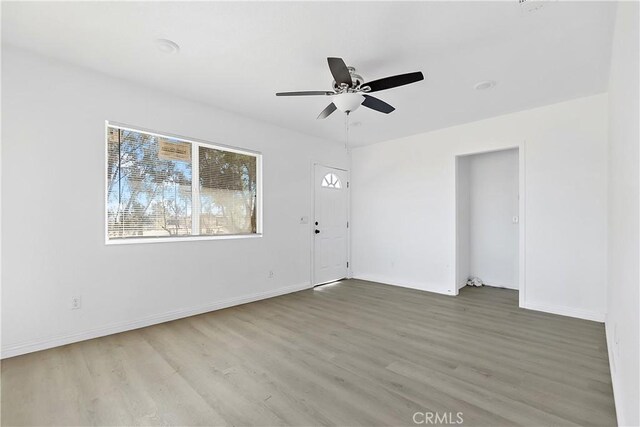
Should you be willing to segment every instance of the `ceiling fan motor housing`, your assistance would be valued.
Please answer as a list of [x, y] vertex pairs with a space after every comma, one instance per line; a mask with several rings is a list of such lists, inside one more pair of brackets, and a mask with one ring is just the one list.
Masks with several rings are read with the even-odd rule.
[[347, 66], [348, 70], [352, 80], [352, 86], [344, 88], [337, 84], [335, 80], [331, 83], [335, 92], [342, 92], [350, 90], [355, 90], [359, 88], [364, 82], [364, 80], [361, 75], [357, 74], [355, 67]]

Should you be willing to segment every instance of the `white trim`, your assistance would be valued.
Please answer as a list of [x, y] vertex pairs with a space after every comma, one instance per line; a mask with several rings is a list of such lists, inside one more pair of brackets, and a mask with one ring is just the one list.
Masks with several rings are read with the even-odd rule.
[[213, 143], [205, 140], [163, 132], [159, 132], [135, 126], [134, 126], [106, 120], [106, 127], [115, 127], [121, 129], [135, 132], [144, 133], [155, 136], [172, 139], [177, 139], [186, 142], [204, 145], [216, 149], [254, 156], [262, 156], [261, 152], [253, 150], [235, 147], [217, 143]]
[[[360, 280], [405, 288], [417, 290], [425, 292], [435, 293], [450, 296], [455, 296], [448, 292], [436, 289], [426, 289], [427, 284], [418, 282], [412, 282], [400, 281], [393, 279], [372, 275], [359, 275], [353, 279]], [[444, 285], [440, 285], [440, 287], [447, 287]]]
[[515, 290], [517, 291], [519, 289], [516, 287], [512, 287], [512, 285], [501, 284], [497, 283], [484, 283], [483, 281], [484, 286], [502, 289]]
[[458, 196], [458, 159], [465, 156], [518, 149], [519, 175], [519, 181], [518, 185], [519, 193], [519, 230], [519, 246], [518, 250], [519, 268], [518, 275], [519, 307], [525, 308], [526, 300], [526, 247], [525, 243], [526, 233], [526, 190], [525, 155], [526, 141], [524, 141], [511, 145], [484, 150], [458, 153], [454, 155], [454, 176], [455, 184], [454, 188], [455, 194], [454, 206], [456, 217], [454, 228], [454, 261], [453, 265], [455, 266], [453, 287], [452, 295], [458, 295], [461, 283], [459, 283], [458, 272], [458, 244], [457, 240], [458, 232], [457, 228]]
[[571, 317], [604, 323], [605, 318], [605, 313], [586, 310], [579, 309], [571, 307], [553, 305], [537, 303], [525, 302], [525, 304], [520, 306], [522, 308], [537, 311]]
[[312, 287], [309, 283], [297, 284], [268, 291], [256, 293], [241, 297], [234, 298], [187, 308], [175, 310], [165, 313], [153, 315], [134, 320], [114, 323], [106, 326], [75, 333], [62, 335], [3, 346], [0, 357], [2, 359], [51, 348], [100, 337], [132, 330], [191, 316], [218, 310], [283, 295], [308, 289]]
[[195, 179], [195, 177], [199, 177], [199, 158], [200, 144], [191, 144], [191, 168], [192, 174], [191, 203], [192, 233], [200, 234], [200, 187], [199, 179]]
[[[604, 322], [605, 313], [594, 312], [567, 307], [533, 303], [529, 303], [524, 306], [520, 306], [520, 308], [560, 315], [566, 316], [599, 322]], [[416, 282], [405, 282], [379, 276], [365, 275], [358, 275], [354, 279], [413, 289], [445, 295], [454, 296], [445, 290], [437, 289], [424, 289], [427, 284]], [[440, 288], [446, 288], [446, 285], [441, 285]]]
[[[208, 240], [220, 240], [250, 238], [257, 238], [262, 237], [263, 221], [262, 156], [262, 152], [237, 148], [188, 137], [167, 133], [163, 133], [105, 120], [104, 142], [105, 160], [104, 177], [105, 181], [104, 194], [104, 233], [105, 245], [137, 244]], [[161, 137], [180, 140], [191, 144], [191, 162], [192, 180], [191, 213], [192, 218], [191, 229], [192, 235], [171, 237], [121, 238], [110, 239], [108, 227], [108, 182], [107, 178], [108, 166], [108, 131], [109, 127]], [[200, 201], [199, 196], [199, 183], [195, 177], [199, 177], [199, 153], [200, 147], [215, 149], [252, 156], [256, 158], [256, 207], [257, 211], [256, 226], [256, 233], [217, 235], [200, 235], [199, 220]]]
[[312, 286], [314, 286], [315, 278], [315, 206], [315, 165], [319, 163], [311, 160], [310, 167], [310, 171], [311, 175], [310, 182], [310, 191], [309, 193], [311, 198], [310, 203], [309, 227], [308, 232], [309, 232], [310, 252], [310, 274], [309, 279]]
[[347, 275], [347, 279], [351, 279], [353, 276], [352, 248], [352, 244], [351, 231], [353, 226], [352, 217], [352, 196], [351, 198], [352, 182], [351, 174], [352, 166], [352, 154], [351, 149], [348, 145], [345, 147], [347, 155], [347, 218], [349, 226], [347, 232], [347, 258], [348, 262]]
[[263, 155], [261, 154], [256, 157], [256, 207], [257, 211], [256, 226], [256, 231], [259, 236], [262, 236], [263, 232], [263, 205], [264, 207], [263, 198]]
[[622, 394], [618, 389], [619, 387], [616, 372], [616, 362], [614, 358], [614, 339], [609, 330], [609, 326], [610, 324], [608, 316], [606, 316], [605, 323], [605, 334], [607, 347], [610, 372], [614, 400], [614, 404], [616, 409], [617, 423], [618, 426], [624, 426], [628, 425], [623, 418], [624, 411], [622, 408], [622, 400], [621, 398]]
[[518, 145], [519, 163], [519, 237], [519, 282], [518, 286], [519, 296], [519, 306], [523, 307], [526, 301], [526, 228], [526, 156], [526, 141], [522, 141], [522, 143]]
[[460, 196], [460, 187], [461, 187], [459, 178], [460, 168], [460, 163], [461, 155], [454, 155], [454, 193], [455, 191], [454, 200], [454, 212], [455, 216], [454, 235], [455, 248], [454, 249], [454, 281], [455, 281], [453, 290], [447, 290], [447, 293], [455, 296], [459, 295], [459, 292], [466, 284], [468, 277], [459, 277], [459, 253], [461, 252], [459, 238], [460, 233], [459, 226]]
[[309, 231], [311, 238], [310, 254], [311, 258], [310, 264], [311, 268], [310, 275], [310, 283], [314, 286], [322, 284], [320, 283], [315, 283], [315, 208], [316, 192], [317, 188], [315, 184], [316, 167], [319, 166], [345, 172], [347, 185], [341, 189], [347, 192], [347, 221], [349, 225], [346, 238], [347, 242], [347, 261], [348, 265], [345, 278], [352, 278], [351, 247], [351, 230], [352, 226], [351, 219], [351, 199], [350, 170], [339, 167], [332, 166], [316, 161], [311, 160], [311, 202], [310, 227]]
[[257, 233], [253, 233], [249, 234], [238, 234], [216, 235], [199, 235], [170, 237], [157, 237], [135, 238], [124, 238], [112, 239], [105, 242], [106, 246], [116, 245], [157, 243], [176, 242], [187, 242], [213, 240], [245, 239], [261, 238], [264, 235]]
[[109, 187], [108, 176], [109, 164], [108, 166], [109, 158], [109, 154], [108, 150], [109, 144], [108, 135], [109, 121], [105, 120], [104, 137], [104, 169], [103, 173], [104, 181], [104, 200], [103, 213], [104, 237], [106, 245], [109, 241], [108, 218], [108, 207]]
[[347, 179], [347, 185], [346, 189], [347, 193], [347, 221], [348, 225], [347, 230], [347, 263], [348, 265], [346, 273], [347, 274], [346, 278], [349, 279], [353, 277], [352, 272], [352, 258], [351, 245], [352, 247], [351, 238], [352, 221], [351, 216], [351, 178], [350, 169], [346, 171]]

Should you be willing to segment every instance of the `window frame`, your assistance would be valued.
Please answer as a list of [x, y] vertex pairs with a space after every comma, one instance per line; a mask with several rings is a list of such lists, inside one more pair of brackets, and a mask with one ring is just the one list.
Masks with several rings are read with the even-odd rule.
[[[163, 132], [151, 130], [112, 121], [105, 120], [104, 137], [104, 168], [103, 172], [104, 184], [104, 231], [105, 245], [139, 244], [212, 240], [247, 239], [261, 238], [263, 233], [262, 152], [220, 144], [215, 144], [204, 140]], [[143, 133], [159, 137], [174, 139], [192, 144], [191, 155], [192, 179], [191, 189], [192, 199], [192, 233], [195, 229], [199, 233], [199, 225], [200, 215], [193, 214], [200, 211], [199, 158], [199, 150], [195, 147], [202, 147], [248, 155], [256, 157], [256, 207], [257, 211], [256, 222], [256, 233], [251, 233], [216, 235], [206, 235], [194, 234], [187, 236], [165, 237], [137, 237], [109, 239], [108, 209], [108, 149], [109, 145], [108, 132], [109, 127], [135, 132]]]

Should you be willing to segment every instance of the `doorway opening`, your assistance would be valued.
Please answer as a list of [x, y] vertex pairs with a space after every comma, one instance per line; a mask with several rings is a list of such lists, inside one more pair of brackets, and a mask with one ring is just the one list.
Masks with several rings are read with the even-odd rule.
[[522, 167], [523, 163], [521, 146], [502, 150], [461, 155], [456, 158], [456, 296], [461, 287], [482, 285], [516, 290], [520, 291], [520, 305], [522, 306], [524, 293], [523, 250], [522, 239], [524, 235]]
[[312, 276], [312, 285], [317, 285], [335, 282], [348, 276], [349, 263], [348, 256], [348, 194], [349, 188], [348, 171], [319, 164], [315, 164], [313, 174], [314, 208], [312, 230], [313, 235]]

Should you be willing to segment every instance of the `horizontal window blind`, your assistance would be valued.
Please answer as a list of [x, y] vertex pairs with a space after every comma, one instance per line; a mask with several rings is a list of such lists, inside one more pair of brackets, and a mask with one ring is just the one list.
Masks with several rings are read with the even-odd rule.
[[[256, 234], [258, 230], [258, 155], [243, 153], [174, 138], [164, 137], [145, 132], [107, 126], [107, 240], [216, 235]], [[198, 165], [193, 168], [192, 159], [197, 159]]]
[[206, 235], [227, 234], [239, 234], [256, 233], [256, 182], [257, 164], [255, 156], [209, 148], [199, 147], [200, 191], [200, 234]]

